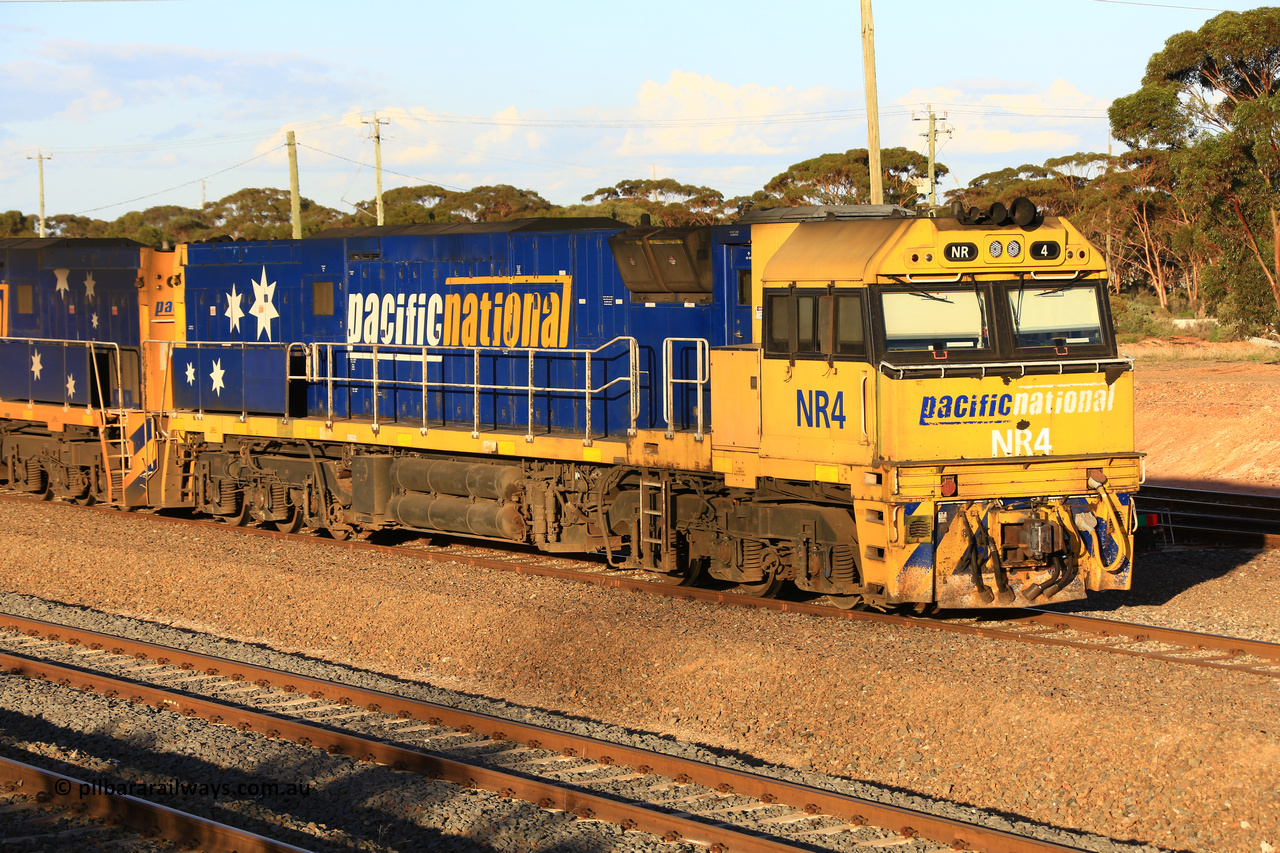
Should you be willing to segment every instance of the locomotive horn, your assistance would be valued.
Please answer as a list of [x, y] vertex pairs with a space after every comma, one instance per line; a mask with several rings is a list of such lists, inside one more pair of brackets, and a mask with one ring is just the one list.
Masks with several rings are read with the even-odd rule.
[[1022, 228], [1025, 228], [1034, 222], [1038, 214], [1036, 204], [1026, 197], [1017, 197], [1012, 204], [1012, 215], [1015, 224]]
[[1009, 214], [1008, 210], [1003, 203], [996, 201], [990, 205], [987, 214], [989, 221], [996, 226], [1002, 226], [1008, 223], [1009, 219]]

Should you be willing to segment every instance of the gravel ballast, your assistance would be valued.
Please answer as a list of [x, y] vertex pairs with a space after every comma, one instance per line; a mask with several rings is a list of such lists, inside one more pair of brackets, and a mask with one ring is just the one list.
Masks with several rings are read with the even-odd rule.
[[[11, 594], [36, 596], [211, 633], [365, 668], [434, 686], [628, 728], [661, 742], [699, 744], [748, 762], [765, 761], [971, 806], [1046, 825], [1185, 850], [1259, 852], [1279, 843], [1280, 681], [1089, 652], [1020, 645], [887, 626], [702, 605], [468, 567], [239, 536], [232, 531], [198, 530], [59, 507], [0, 503], [0, 571]], [[1227, 551], [1197, 551], [1144, 556], [1134, 591], [1099, 600], [1108, 617], [1280, 641], [1274, 626], [1280, 555]], [[22, 604], [9, 595], [0, 610]]]

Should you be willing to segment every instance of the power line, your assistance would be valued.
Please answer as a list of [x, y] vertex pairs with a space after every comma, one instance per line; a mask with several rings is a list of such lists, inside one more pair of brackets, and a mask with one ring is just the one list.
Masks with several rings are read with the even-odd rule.
[[1229, 12], [1235, 10], [1205, 7], [1196, 7], [1177, 5], [1142, 2], [1136, 2], [1136, 0], [1093, 0], [1096, 2], [1144, 7], [1197, 11], [1224, 12]]
[[[442, 183], [434, 180], [399, 172], [385, 168], [385, 172], [419, 182], [457, 191], [465, 191], [468, 189], [459, 186]], [[304, 143], [299, 142], [298, 146], [307, 149], [366, 168], [372, 168], [369, 164], [347, 157], [329, 152]]]
[[[80, 211], [72, 215], [82, 215], [123, 205], [165, 194], [172, 191], [194, 185], [210, 178], [233, 170], [281, 149], [285, 145], [280, 145], [241, 162], [210, 174], [166, 189], [130, 199], [86, 210]], [[52, 2], [69, 2], [72, 0], [52, 0]], [[95, 0], [80, 0], [84, 2], [92, 2]], [[0, 2], [7, 2], [11, 0], [0, 0]]]

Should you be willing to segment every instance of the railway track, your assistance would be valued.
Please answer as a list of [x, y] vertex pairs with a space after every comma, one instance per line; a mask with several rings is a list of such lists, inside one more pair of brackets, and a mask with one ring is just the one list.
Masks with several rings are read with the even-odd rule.
[[[601, 820], [717, 851], [781, 853], [800, 843], [821, 849], [821, 838], [842, 836], [864, 849], [898, 846], [908, 839], [928, 839], [948, 848], [1025, 853], [1082, 849], [1070, 844], [1034, 838], [697, 761], [390, 694], [183, 650], [5, 614], [1, 615], [0, 666], [11, 675], [39, 678], [79, 690], [99, 692], [345, 755], [500, 793], [590, 820]], [[241, 846], [241, 851], [294, 850], [286, 845], [278, 847]], [[198, 839], [185, 825], [175, 833], [181, 838]]]
[[1156, 512], [1169, 529], [1175, 542], [1224, 543], [1253, 548], [1280, 549], [1280, 495], [1255, 492], [1222, 492], [1148, 483], [1142, 487], [1137, 499], [1142, 512]]
[[95, 785], [72, 776], [51, 772], [16, 760], [0, 757], [0, 838], [5, 845], [38, 845], [42, 850], [53, 844], [57, 849], [89, 849], [90, 845], [108, 844], [120, 850], [157, 850], [156, 838], [172, 842], [158, 849], [202, 850], [206, 853], [308, 853], [301, 848], [176, 810], [137, 797], [95, 790]]
[[[337, 541], [305, 533], [288, 533], [252, 527], [231, 527], [211, 520], [143, 513], [149, 519], [224, 531], [228, 535], [247, 535], [462, 564], [522, 574], [586, 583], [607, 588], [726, 605], [891, 625], [905, 629], [931, 630], [1009, 641], [1070, 648], [1280, 678], [1280, 644], [1036, 609], [985, 611], [942, 618], [922, 617], [870, 611], [847, 610], [823, 604], [821, 598], [811, 601], [759, 598], [734, 591], [666, 584], [643, 578], [643, 573], [610, 571], [601, 564], [590, 564], [531, 551], [503, 550], [474, 546], [387, 545], [369, 541]], [[95, 511], [117, 516], [116, 511], [52, 503], [69, 511]], [[30, 498], [0, 496], [4, 499], [30, 502]]]

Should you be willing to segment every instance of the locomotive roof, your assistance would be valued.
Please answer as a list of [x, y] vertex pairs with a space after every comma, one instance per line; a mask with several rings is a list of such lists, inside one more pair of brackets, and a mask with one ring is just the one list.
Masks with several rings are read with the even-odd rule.
[[765, 282], [794, 281], [832, 281], [865, 280], [871, 260], [901, 231], [910, 227], [910, 223], [898, 218], [846, 221], [801, 223], [785, 241], [765, 266], [762, 277]]
[[447, 234], [505, 233], [525, 231], [564, 231], [609, 229], [618, 230], [630, 227], [626, 223], [606, 217], [538, 217], [501, 221], [371, 226], [355, 228], [331, 228], [309, 235], [308, 239], [323, 238], [375, 237], [392, 236], [423, 236]]
[[755, 224], [779, 222], [799, 222], [841, 220], [857, 220], [913, 217], [917, 215], [914, 211], [897, 204], [861, 204], [859, 205], [812, 205], [770, 208], [749, 211], [735, 221], [739, 224]]
[[19, 249], [44, 249], [64, 245], [72, 245], [79, 248], [111, 248], [140, 247], [142, 243], [126, 238], [80, 238], [58, 237], [47, 238], [31, 237], [8, 237], [0, 239], [0, 249], [6, 250]]

